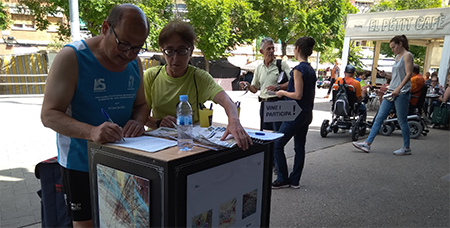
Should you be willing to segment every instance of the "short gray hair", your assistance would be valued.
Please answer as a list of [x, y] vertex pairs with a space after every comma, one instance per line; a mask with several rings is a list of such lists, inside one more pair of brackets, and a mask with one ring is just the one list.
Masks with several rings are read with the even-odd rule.
[[273, 39], [269, 37], [266, 37], [262, 39], [260, 45], [260, 50], [264, 50], [264, 47], [266, 43], [270, 43], [274, 44], [274, 43]]

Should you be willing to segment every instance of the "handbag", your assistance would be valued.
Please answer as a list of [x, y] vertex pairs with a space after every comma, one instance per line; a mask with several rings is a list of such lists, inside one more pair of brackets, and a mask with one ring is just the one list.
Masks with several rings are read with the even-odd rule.
[[446, 125], [448, 124], [449, 114], [449, 110], [443, 102], [440, 106], [434, 108], [434, 110], [432, 116], [432, 123], [442, 125]]

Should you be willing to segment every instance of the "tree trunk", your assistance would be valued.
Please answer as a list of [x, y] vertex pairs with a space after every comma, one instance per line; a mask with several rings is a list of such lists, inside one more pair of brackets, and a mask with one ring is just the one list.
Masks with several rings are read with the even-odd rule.
[[209, 72], [209, 60], [205, 57], [204, 56], [205, 62], [204, 60], [205, 64], [205, 71]]
[[286, 56], [286, 52], [287, 44], [285, 41], [281, 41], [282, 47], [282, 56], [280, 57], [282, 57]]

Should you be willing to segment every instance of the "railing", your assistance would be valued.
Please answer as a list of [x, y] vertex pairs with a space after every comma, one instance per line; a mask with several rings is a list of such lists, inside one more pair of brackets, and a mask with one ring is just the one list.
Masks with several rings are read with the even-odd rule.
[[17, 95], [43, 95], [44, 91], [45, 83], [47, 76], [47, 74], [0, 74], [0, 97], [10, 96]]

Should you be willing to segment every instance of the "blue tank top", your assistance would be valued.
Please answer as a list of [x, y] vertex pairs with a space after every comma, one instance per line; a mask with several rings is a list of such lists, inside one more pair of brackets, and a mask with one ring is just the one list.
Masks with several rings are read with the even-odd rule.
[[[301, 100], [295, 100], [302, 109], [302, 111], [312, 111], [314, 106], [315, 89], [316, 85], [317, 78], [314, 70], [309, 63], [305, 62], [301, 62], [301, 63], [294, 67], [294, 69], [290, 72], [291, 76], [289, 81], [287, 90], [285, 91], [291, 92], [295, 92], [295, 85], [293, 71], [296, 69], [302, 73], [303, 83], [303, 95]], [[291, 98], [286, 98], [289, 99]]]
[[[131, 61], [123, 72], [113, 72], [104, 68], [95, 57], [84, 41], [77, 41], [67, 45], [75, 50], [78, 63], [78, 80], [76, 90], [66, 113], [68, 115], [79, 121], [95, 126], [101, 125], [106, 120], [101, 111], [101, 108], [105, 109], [113, 121], [120, 126], [124, 126], [131, 117], [133, 105], [140, 85], [140, 74], [137, 60]], [[75, 170], [89, 172], [88, 163], [87, 140], [68, 137], [58, 133], [57, 136], [58, 158], [59, 163], [64, 167]]]

